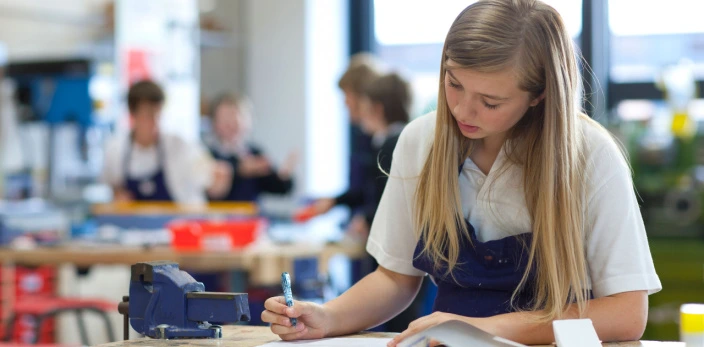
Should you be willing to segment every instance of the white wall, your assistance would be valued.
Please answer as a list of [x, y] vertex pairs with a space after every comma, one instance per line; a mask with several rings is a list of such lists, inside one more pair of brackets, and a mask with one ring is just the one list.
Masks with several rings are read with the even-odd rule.
[[347, 54], [347, 2], [342, 0], [293, 0], [289, 1], [267, 0], [249, 0], [246, 7], [245, 16], [247, 23], [246, 88], [255, 106], [255, 126], [253, 140], [262, 145], [276, 163], [281, 163], [291, 150], [297, 150], [302, 155], [296, 175], [296, 195], [323, 196], [337, 193], [345, 188], [347, 173], [347, 125], [343, 105], [343, 98], [337, 89], [336, 83], [346, 64]]
[[245, 57], [247, 45], [247, 28], [244, 18], [244, 8], [247, 1], [239, 0], [221, 0], [216, 2], [216, 8], [206, 15], [211, 16], [228, 29], [226, 35], [217, 35], [213, 43], [203, 39], [203, 46], [201, 50], [201, 80], [208, 83], [202, 83], [202, 93], [207, 99], [211, 99], [221, 93], [226, 92], [245, 93]]

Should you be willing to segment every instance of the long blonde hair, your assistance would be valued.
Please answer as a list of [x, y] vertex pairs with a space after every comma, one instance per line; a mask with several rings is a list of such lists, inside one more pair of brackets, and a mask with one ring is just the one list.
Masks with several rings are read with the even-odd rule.
[[544, 93], [544, 100], [529, 110], [509, 132], [507, 145], [504, 149], [510, 162], [522, 167], [525, 199], [532, 223], [533, 241], [529, 251], [528, 267], [513, 297], [526, 286], [531, 268], [535, 269], [534, 295], [531, 309], [540, 312], [540, 320], [546, 321], [561, 317], [570, 303], [577, 303], [580, 314], [584, 312], [588, 295], [588, 284], [584, 245], [585, 212], [584, 193], [586, 184], [584, 174], [586, 164], [580, 120], [579, 94], [581, 81], [572, 41], [559, 14], [551, 7], [537, 0], [486, 0], [472, 4], [461, 13], [451, 26], [444, 45], [441, 64], [437, 116], [434, 141], [422, 171], [416, 193], [414, 217], [418, 234], [425, 242], [424, 252], [449, 274], [456, 265], [462, 241], [469, 239], [461, 207], [458, 180], [458, 167], [471, 152], [474, 142], [461, 134], [447, 104], [444, 84], [447, 60], [451, 60], [462, 67], [482, 72], [494, 72], [508, 68], [515, 70], [519, 88], [530, 93], [534, 99]]

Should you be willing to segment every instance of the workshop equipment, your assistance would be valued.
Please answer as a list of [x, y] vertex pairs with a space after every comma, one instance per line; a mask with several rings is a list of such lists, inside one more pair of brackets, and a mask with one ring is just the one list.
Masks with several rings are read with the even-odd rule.
[[138, 333], [154, 338], [170, 339], [175, 338], [222, 338], [221, 327], [216, 324], [251, 320], [247, 293], [225, 293], [205, 292], [203, 284], [194, 280], [188, 273], [180, 270], [177, 263], [166, 261], [135, 263], [131, 268], [131, 279], [129, 293], [118, 306], [118, 311], [125, 316], [125, 339], [128, 338], [127, 320]]
[[243, 248], [249, 245], [257, 240], [267, 227], [267, 221], [263, 218], [238, 218], [229, 220], [181, 220], [170, 223], [167, 226], [171, 232], [172, 238], [171, 244], [174, 249], [180, 251], [230, 251]]

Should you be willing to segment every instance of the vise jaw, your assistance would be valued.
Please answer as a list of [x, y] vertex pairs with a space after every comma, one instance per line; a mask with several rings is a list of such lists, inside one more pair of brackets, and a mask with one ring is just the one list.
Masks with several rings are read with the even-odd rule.
[[150, 262], [132, 264], [129, 297], [124, 299], [119, 309], [125, 316], [134, 330], [141, 334], [154, 338], [168, 339], [177, 338], [222, 338], [222, 331], [218, 323], [226, 323], [251, 320], [247, 293], [225, 293], [205, 292], [203, 284], [194, 280], [188, 273], [180, 270], [177, 263], [164, 261]]

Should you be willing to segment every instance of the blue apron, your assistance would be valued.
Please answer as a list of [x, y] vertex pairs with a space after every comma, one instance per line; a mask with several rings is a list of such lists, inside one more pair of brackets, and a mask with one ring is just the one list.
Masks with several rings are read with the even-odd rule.
[[527, 281], [511, 306], [511, 297], [521, 280], [527, 267], [529, 252], [532, 240], [532, 232], [485, 242], [480, 242], [472, 225], [465, 219], [470, 238], [460, 235], [461, 246], [456, 266], [451, 273], [455, 276], [445, 275], [448, 266], [444, 265], [436, 269], [431, 259], [426, 255], [421, 254], [425, 244], [423, 239], [419, 240], [414, 253], [413, 266], [433, 276], [438, 288], [433, 310], [470, 317], [487, 317], [515, 311], [516, 308], [529, 309], [534, 294], [531, 286], [535, 279], [534, 270], [530, 273]]
[[[233, 173], [233, 180], [229, 191], [225, 197], [214, 199], [220, 201], [244, 201], [257, 202], [260, 194], [262, 190], [259, 186], [260, 178], [246, 178]], [[210, 152], [214, 159], [228, 162], [232, 166], [234, 170], [237, 170], [239, 161], [236, 155], [225, 155], [214, 149], [210, 149]]]
[[126, 152], [123, 166], [125, 181], [125, 187], [136, 201], [171, 201], [173, 200], [166, 184], [165, 177], [163, 156], [163, 150], [160, 142], [157, 142], [157, 155], [158, 165], [155, 173], [141, 177], [132, 177], [129, 173], [129, 165], [131, 158], [133, 141], [129, 140]]

